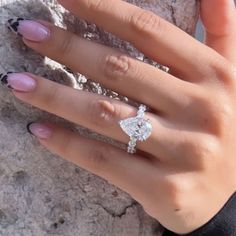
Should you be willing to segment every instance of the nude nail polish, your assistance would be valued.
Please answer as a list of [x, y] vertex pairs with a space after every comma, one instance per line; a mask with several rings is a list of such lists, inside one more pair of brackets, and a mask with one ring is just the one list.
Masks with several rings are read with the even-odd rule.
[[37, 42], [41, 42], [47, 40], [50, 36], [50, 31], [47, 27], [43, 25], [38, 22], [30, 20], [26, 20], [22, 18], [18, 18], [16, 19], [9, 19], [8, 22], [8, 27], [11, 31], [16, 33], [26, 39], [32, 41]]
[[44, 124], [40, 123], [36, 123], [32, 122], [27, 125], [27, 129], [29, 133], [41, 139], [49, 139], [51, 137], [52, 133], [52, 129], [48, 126]]
[[33, 91], [36, 87], [36, 80], [29, 76], [25, 74], [21, 73], [9, 73], [5, 74], [0, 74], [0, 78], [1, 84], [7, 86], [7, 87], [20, 92], [29, 92]]

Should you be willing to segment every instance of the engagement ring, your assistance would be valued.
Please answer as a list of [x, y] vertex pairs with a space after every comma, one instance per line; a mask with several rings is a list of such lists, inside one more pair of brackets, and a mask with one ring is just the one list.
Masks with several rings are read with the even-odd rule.
[[119, 124], [122, 129], [130, 138], [127, 149], [127, 152], [133, 154], [136, 152], [136, 145], [137, 141], [145, 141], [151, 134], [152, 129], [152, 125], [150, 122], [150, 120], [144, 118], [146, 109], [146, 106], [141, 104], [137, 113], [137, 116], [129, 118], [119, 121]]

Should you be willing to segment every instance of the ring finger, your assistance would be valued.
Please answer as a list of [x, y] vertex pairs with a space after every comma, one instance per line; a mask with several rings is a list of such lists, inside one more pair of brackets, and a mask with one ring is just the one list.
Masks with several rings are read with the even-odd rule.
[[[7, 78], [4, 77], [9, 86], [13, 88], [13, 94], [21, 100], [41, 109], [59, 116], [93, 130], [99, 133], [125, 143], [128, 143], [129, 138], [121, 129], [119, 125], [120, 120], [135, 116], [137, 113], [137, 109], [125, 103], [99, 95], [70, 88], [52, 81], [41, 78], [31, 74], [18, 74], [14, 73], [7, 75]], [[164, 135], [168, 133], [163, 125], [164, 119], [151, 113], [146, 113], [146, 116], [150, 121], [153, 127], [152, 135], [148, 138], [146, 142], [138, 142], [137, 148], [154, 155], [160, 155], [160, 153], [156, 153], [158, 149], [161, 153], [161, 140]], [[158, 139], [155, 135], [155, 130], [158, 130]], [[159, 143], [160, 148], [157, 148], [157, 143]]]

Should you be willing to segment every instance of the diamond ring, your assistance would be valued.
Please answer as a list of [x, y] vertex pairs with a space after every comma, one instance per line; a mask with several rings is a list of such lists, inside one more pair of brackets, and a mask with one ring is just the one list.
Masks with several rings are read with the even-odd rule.
[[133, 154], [136, 152], [136, 145], [137, 141], [145, 141], [151, 135], [152, 129], [152, 125], [149, 120], [144, 118], [146, 109], [147, 109], [145, 105], [140, 105], [137, 114], [137, 116], [129, 118], [119, 121], [119, 124], [121, 128], [130, 138], [127, 149], [127, 152]]

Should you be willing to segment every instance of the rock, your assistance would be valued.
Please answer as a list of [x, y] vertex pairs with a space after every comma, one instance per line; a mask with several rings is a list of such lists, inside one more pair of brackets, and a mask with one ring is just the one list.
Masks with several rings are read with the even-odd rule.
[[[148, 216], [143, 210], [141, 206], [127, 194], [98, 177], [78, 167], [47, 151], [33, 138], [26, 132], [26, 124], [31, 121], [40, 120], [48, 120], [59, 123], [76, 130], [85, 135], [112, 142], [79, 126], [75, 126], [59, 118], [22, 103], [13, 97], [9, 91], [0, 87], [0, 177], [0, 235], [9, 236], [34, 236], [55, 235], [72, 236], [76, 235], [85, 236], [91, 235], [102, 236], [142, 236], [161, 235], [161, 228], [157, 221]], [[83, 89], [118, 98], [125, 100], [126, 99], [111, 91], [107, 91], [99, 85], [79, 74], [72, 73], [64, 66], [42, 57], [25, 47], [21, 40], [7, 30], [4, 23], [11, 17], [38, 18], [54, 22], [58, 25], [69, 29], [89, 39], [126, 50], [134, 57], [142, 57], [143, 55], [133, 48], [129, 43], [123, 42], [110, 34], [100, 30], [92, 23], [76, 19], [66, 11], [53, 0], [0, 0], [0, 68], [1, 72], [14, 71], [14, 72], [29, 71], [78, 89]], [[129, 2], [150, 10], [176, 24], [188, 33], [193, 34], [198, 13], [197, 2], [193, 0], [129, 0]]]

